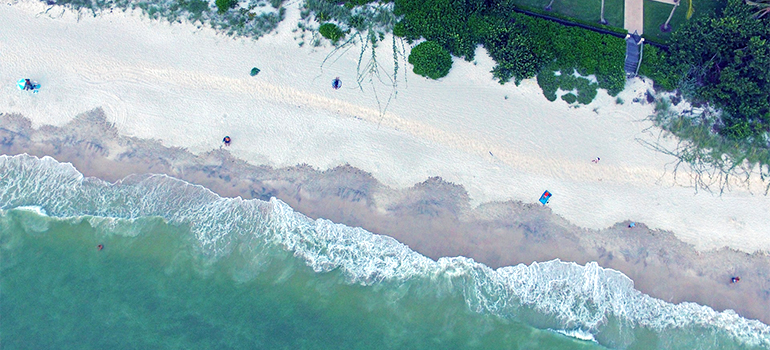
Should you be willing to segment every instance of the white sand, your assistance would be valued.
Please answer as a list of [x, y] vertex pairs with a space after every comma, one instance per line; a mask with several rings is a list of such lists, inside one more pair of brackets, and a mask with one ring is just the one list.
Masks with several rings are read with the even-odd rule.
[[[369, 83], [362, 92], [355, 86], [358, 47], [320, 67], [331, 47], [300, 47], [293, 32], [299, 15], [296, 2], [288, 6], [287, 17], [277, 32], [257, 41], [228, 38], [189, 24], [170, 24], [124, 13], [105, 14], [95, 19], [87, 13], [79, 21], [76, 14], [55, 7], [45, 15], [46, 5], [26, 0], [0, 6], [0, 112], [17, 112], [31, 118], [36, 126], [46, 124], [61, 125], [85, 111], [99, 106], [125, 135], [159, 139], [165, 144], [201, 153], [219, 147], [224, 134], [233, 137], [231, 153], [252, 163], [285, 166], [306, 163], [323, 169], [347, 163], [369, 172], [388, 186], [407, 187], [434, 175], [465, 186], [474, 203], [511, 199], [534, 203], [546, 188], [554, 194], [549, 205], [556, 213], [581, 226], [598, 229], [628, 219], [675, 232], [683, 240], [703, 250], [728, 246], [750, 252], [770, 249], [770, 235], [764, 226], [770, 222], [770, 199], [738, 187], [720, 197], [690, 188], [686, 174], [681, 172], [677, 186], [666, 166], [675, 159], [642, 146], [636, 138], [653, 141], [658, 135], [642, 131], [652, 125], [643, 119], [652, 112], [652, 106], [630, 102], [649, 87], [637, 79], [620, 95], [627, 103], [618, 105], [603, 91], [591, 105], [571, 109], [564, 101], [548, 102], [532, 79], [518, 86], [497, 84], [488, 72], [494, 64], [482, 49], [477, 52], [477, 66], [457, 59], [448, 77], [434, 82], [408, 72], [405, 83], [403, 61], [397, 97], [382, 116]], [[389, 36], [377, 51], [385, 74], [392, 74], [393, 52]], [[30, 76], [44, 85], [37, 95], [17, 90], [15, 81]], [[341, 77], [345, 86], [336, 92], [329, 86], [335, 76]], [[388, 88], [378, 83], [379, 98], [387, 100]], [[256, 78], [247, 74], [253, 65], [263, 70]], [[590, 161], [601, 156], [599, 165]]]

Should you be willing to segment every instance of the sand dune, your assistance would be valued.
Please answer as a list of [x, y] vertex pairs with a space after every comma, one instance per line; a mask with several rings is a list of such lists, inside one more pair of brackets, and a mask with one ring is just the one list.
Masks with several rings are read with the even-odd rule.
[[[631, 102], [651, 89], [650, 82], [632, 80], [620, 96], [626, 103], [619, 105], [602, 91], [592, 105], [572, 108], [562, 101], [548, 102], [532, 79], [520, 85], [496, 83], [489, 72], [494, 63], [481, 48], [474, 63], [456, 60], [452, 72], [439, 82], [414, 75], [402, 59], [397, 88], [378, 82], [393, 74], [393, 50], [390, 36], [380, 43], [377, 53], [381, 69], [377, 76], [364, 74], [361, 87], [356, 85], [359, 48], [335, 55], [322, 66], [333, 48], [300, 46], [294, 30], [299, 16], [297, 3], [288, 5], [287, 17], [276, 32], [257, 41], [229, 38], [190, 24], [173, 24], [150, 20], [135, 13], [106, 13], [94, 18], [77, 14], [25, 0], [0, 7], [0, 82], [0, 112], [20, 113], [32, 119], [35, 125], [64, 125], [78, 114], [101, 106], [107, 118], [125, 135], [162, 140], [165, 146], [184, 147], [197, 154], [219, 148], [224, 134], [233, 137], [230, 153], [251, 163], [280, 167], [305, 163], [323, 169], [347, 163], [369, 172], [387, 186], [401, 188], [438, 176], [466, 187], [473, 204], [511, 199], [534, 203], [545, 188], [555, 194], [549, 206], [569, 221], [588, 228], [602, 228], [627, 219], [645, 222], [650, 227], [674, 231], [678, 237], [702, 250], [727, 246], [745, 251], [770, 250], [770, 236], [764, 226], [770, 219], [770, 201], [755, 188], [736, 187], [721, 196], [690, 188], [688, 173], [680, 172], [677, 183], [671, 172], [674, 158], [652, 150], [638, 140], [674, 147], [674, 139], [658, 139], [659, 134], [645, 118], [652, 113], [652, 105]], [[36, 96], [17, 89], [14, 82], [21, 77], [32, 77], [44, 85]], [[342, 90], [332, 90], [329, 82], [338, 75], [344, 82]], [[254, 65], [263, 71], [254, 78], [247, 73]], [[598, 165], [590, 161], [600, 156]]]

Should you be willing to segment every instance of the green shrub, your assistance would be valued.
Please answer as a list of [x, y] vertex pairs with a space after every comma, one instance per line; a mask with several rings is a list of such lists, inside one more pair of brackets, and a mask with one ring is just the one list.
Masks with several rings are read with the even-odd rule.
[[645, 45], [641, 64], [639, 68], [639, 74], [653, 80], [655, 85], [659, 86], [665, 90], [670, 91], [676, 89], [678, 83], [682, 77], [682, 69], [673, 67], [670, 62], [667, 53], [651, 45]]
[[[398, 15], [403, 15], [402, 20], [395, 25], [393, 33], [412, 41], [421, 38], [438, 43], [452, 54], [471, 60], [476, 47], [482, 43], [496, 63], [492, 71], [494, 77], [502, 83], [512, 80], [518, 84], [523, 79], [534, 77], [538, 72], [555, 71], [572, 72], [576, 70], [582, 75], [595, 75], [600, 88], [606, 89], [610, 95], [616, 95], [625, 88], [625, 73], [623, 69], [625, 54], [625, 40], [576, 27], [568, 27], [558, 23], [517, 13], [512, 2], [468, 0], [435, 0], [427, 1], [395, 0], [394, 12]], [[552, 101], [556, 99], [554, 81], [558, 80], [552, 75], [537, 79], [547, 98]], [[588, 97], [596, 95], [595, 87], [590, 87], [577, 100], [586, 102]], [[563, 83], [569, 85], [573, 81], [567, 80]]]
[[218, 10], [218, 13], [222, 14], [226, 12], [237, 5], [237, 0], [215, 0], [215, 3]]
[[563, 100], [569, 104], [570, 104], [574, 103], [577, 99], [577, 98], [574, 94], [570, 93], [567, 94], [561, 96], [562, 101]]
[[438, 79], [447, 75], [452, 65], [452, 61], [451, 56], [447, 50], [437, 43], [432, 41], [427, 41], [419, 44], [411, 50], [408, 60], [408, 62], [414, 66], [414, 73], [434, 79]]
[[357, 15], [355, 15], [350, 17], [348, 21], [348, 25], [352, 28], [354, 28], [360, 31], [364, 29], [365, 27], [365, 20], [366, 20], [363, 16]]
[[688, 22], [671, 36], [669, 52], [661, 64], [664, 68], [675, 71], [684, 67], [686, 73], [679, 86], [686, 98], [693, 100], [709, 101], [723, 112], [722, 117], [725, 127], [722, 131], [722, 135], [737, 139], [759, 138], [770, 129], [770, 67], [770, 22], [765, 18], [758, 19], [753, 16], [755, 9], [741, 0], [729, 0], [724, 12], [716, 16], [703, 16]]
[[189, 1], [180, 1], [180, 5], [184, 6], [184, 7], [189, 13], [195, 17], [200, 17], [204, 11], [208, 10], [210, 4], [206, 1], [200, 0], [191, 0]]
[[754, 135], [754, 131], [752, 127], [751, 123], [745, 120], [737, 120], [729, 125], [722, 129], [722, 134], [732, 139], [740, 140], [745, 139], [749, 137]]
[[332, 23], [323, 23], [319, 28], [319, 33], [324, 37], [330, 40], [336, 44], [339, 40], [345, 36], [345, 33], [336, 25]]
[[399, 37], [404, 37], [407, 35], [407, 31], [404, 22], [399, 22], [394, 25], [393, 31], [393, 35]]
[[480, 25], [474, 30], [478, 31], [480, 36], [486, 37], [484, 44], [490, 55], [497, 63], [492, 72], [494, 77], [498, 79], [502, 84], [513, 78], [517, 85], [523, 79], [534, 77], [541, 68], [544, 62], [542, 57], [532, 48], [537, 46], [531, 41], [534, 40], [521, 31], [515, 28], [499, 27], [490, 27], [488, 24]]
[[352, 7], [359, 6], [378, 1], [379, 0], [337, 0], [336, 2], [344, 4], [345, 6]]
[[578, 103], [585, 104], [589, 104], [595, 97], [597, 93], [598, 84], [590, 82], [588, 79], [581, 77], [575, 77], [575, 81], [574, 85], [578, 92], [577, 99]]
[[591, 103], [596, 96], [597, 92], [598, 84], [591, 83], [578, 89], [577, 102], [583, 104], [587, 104]]
[[422, 38], [438, 43], [453, 55], [464, 58], [469, 61], [473, 59], [476, 47], [479, 42], [471, 29], [470, 21], [473, 16], [481, 13], [484, 9], [484, 3], [480, 1], [442, 0], [421, 1], [409, 0], [395, 0], [394, 12], [395, 16], [403, 16], [402, 20], [404, 24], [399, 31], [407, 40], [415, 40]]
[[543, 91], [544, 95], [548, 100], [552, 102], [557, 99], [556, 92], [558, 88], [558, 83], [557, 78], [552, 70], [546, 69], [540, 72], [537, 76], [537, 81], [539, 85]]
[[585, 79], [583, 78], [579, 78], [571, 74], [567, 74], [563, 71], [562, 74], [557, 77], [558, 83], [559, 88], [566, 91], [570, 91], [576, 88], [578, 84], [578, 79]]

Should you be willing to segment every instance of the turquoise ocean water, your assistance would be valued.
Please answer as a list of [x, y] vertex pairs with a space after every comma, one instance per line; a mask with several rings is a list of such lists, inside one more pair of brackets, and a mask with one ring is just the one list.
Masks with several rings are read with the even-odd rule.
[[84, 177], [73, 168], [49, 158], [0, 156], [0, 349], [604, 349], [770, 349], [770, 326], [741, 318], [731, 311], [720, 313], [692, 303], [674, 305], [642, 295], [623, 274], [591, 264], [584, 266], [556, 261], [492, 269], [466, 258], [428, 259], [392, 239], [323, 220], [310, 220], [281, 202], [222, 198], [206, 189], [163, 175], [131, 177], [115, 185]]

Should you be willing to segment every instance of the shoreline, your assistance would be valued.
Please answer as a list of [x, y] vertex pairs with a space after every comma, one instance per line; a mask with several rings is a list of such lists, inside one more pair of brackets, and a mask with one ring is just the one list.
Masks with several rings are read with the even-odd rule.
[[[676, 141], [665, 137], [646, 118], [653, 106], [634, 102], [652, 88], [650, 81], [632, 80], [620, 96], [628, 102], [619, 106], [602, 90], [590, 105], [573, 108], [560, 101], [549, 103], [533, 80], [500, 86], [488, 72], [494, 64], [482, 49], [473, 63], [456, 60], [448, 77], [436, 82], [416, 77], [403, 62], [399, 90], [374, 82], [355, 87], [358, 52], [336, 55], [327, 66], [320, 67], [330, 47], [300, 48], [292, 30], [300, 14], [295, 3], [276, 32], [254, 41], [232, 38], [186, 23], [172, 25], [130, 13], [104, 13], [94, 18], [80, 18], [67, 9], [57, 18], [38, 16], [47, 6], [39, 2], [22, 1], [0, 8], [0, 20], [8, 29], [0, 41], [9, 68], [0, 73], [0, 81], [15, 81], [22, 75], [41, 80], [44, 87], [38, 95], [28, 95], [7, 84], [0, 87], [1, 153], [47, 156], [73, 164], [82, 173], [112, 182], [134, 173], [164, 173], [208, 188], [222, 196], [266, 199], [277, 197], [301, 213], [390, 236], [431, 258], [463, 255], [494, 268], [557, 258], [582, 264], [592, 261], [627, 274], [642, 292], [669, 302], [693, 301], [720, 310], [735, 309], [740, 315], [770, 324], [770, 256], [770, 239], [761, 228], [770, 220], [770, 201], [741, 186], [719, 196], [684, 186], [669, 172], [674, 159], [640, 144], [644, 140], [672, 148]], [[533, 204], [546, 188], [555, 195], [547, 207]], [[376, 52], [380, 58], [392, 53], [389, 35]], [[386, 58], [373, 80], [390, 73], [393, 63]], [[328, 84], [336, 75], [343, 78], [344, 88], [335, 92]], [[233, 145], [225, 149], [219, 144], [224, 134], [233, 137]], [[379, 102], [386, 96], [396, 96], [385, 110]], [[257, 77], [247, 75], [253, 65], [262, 69]], [[731, 286], [729, 277], [738, 274], [742, 283]], [[628, 230], [628, 220], [647, 223]]]
[[[599, 229], [623, 220], [642, 221], [657, 229], [669, 230], [701, 251], [727, 246], [747, 252], [770, 251], [770, 238], [759, 228], [770, 219], [770, 204], [755, 184], [734, 186], [729, 193], [713, 194], [693, 189], [687, 170], [680, 169], [678, 178], [671, 172], [676, 159], [649, 148], [642, 141], [673, 149], [676, 141], [664, 136], [646, 119], [654, 106], [638, 102], [651, 88], [651, 82], [634, 79], [619, 96], [627, 102], [619, 106], [602, 90], [591, 105], [573, 108], [560, 101], [549, 103], [533, 80], [524, 80], [520, 86], [498, 84], [491, 76], [492, 61], [481, 48], [474, 63], [455, 60], [451, 73], [439, 82], [416, 77], [402, 61], [398, 90], [377, 81], [392, 73], [392, 58], [379, 61], [381, 70], [356, 87], [357, 49], [332, 57], [324, 67], [319, 67], [331, 50], [324, 45], [318, 48], [300, 47], [293, 29], [300, 14], [294, 3], [276, 32], [255, 41], [231, 38], [187, 23], [173, 24], [151, 20], [133, 13], [107, 13], [78, 19], [69, 9], [56, 18], [36, 15], [48, 7], [39, 2], [21, 1], [0, 10], [0, 17], [8, 27], [5, 59], [9, 65], [0, 78], [15, 81], [22, 75], [37, 77], [45, 87], [33, 98], [8, 85], [0, 89], [9, 98], [2, 112], [24, 114], [36, 125], [64, 125], [79, 113], [101, 107], [123, 135], [162, 140], [164, 145], [185, 148], [198, 155], [217, 148], [224, 134], [234, 139], [230, 152], [249, 163], [283, 167], [304, 163], [323, 170], [346, 164], [366, 171], [391, 188], [403, 188], [436, 176], [464, 186], [474, 207], [489, 201], [535, 201], [545, 189], [555, 194], [548, 206], [578, 226]], [[377, 57], [392, 57], [389, 35], [378, 48]], [[339, 75], [345, 83], [341, 90], [331, 90], [330, 81]], [[247, 75], [253, 65], [263, 70], [255, 78]], [[24, 52], [34, 52], [40, 56], [33, 59]], [[395, 96], [385, 110], [387, 96]], [[590, 162], [600, 156], [601, 165]], [[52, 35], [67, 31], [69, 36]]]
[[[436, 260], [441, 257], [466, 256], [493, 268], [559, 259], [582, 264], [594, 261], [603, 267], [620, 271], [633, 280], [635, 288], [653, 297], [674, 303], [687, 301], [709, 306], [719, 311], [733, 308], [740, 316], [770, 324], [770, 293], [765, 281], [770, 280], [770, 255], [763, 253], [750, 254], [728, 249], [700, 253], [668, 232], [650, 229], [640, 222], [631, 230], [624, 221], [598, 231], [577, 227], [544, 206], [511, 201], [487, 203], [472, 209], [464, 188], [435, 177], [403, 190], [392, 189], [380, 183], [368, 173], [350, 166], [324, 170], [303, 166], [276, 169], [266, 166], [254, 166], [235, 158], [223, 148], [198, 156], [181, 149], [165, 147], [158, 141], [121, 136], [106, 120], [102, 112], [98, 110], [81, 115], [65, 127], [46, 126], [35, 130], [28, 119], [17, 115], [0, 115], [4, 127], [0, 129], [0, 153], [10, 155], [27, 153], [35, 156], [51, 156], [61, 162], [71, 162], [83, 175], [113, 182], [131, 174], [161, 173], [203, 186], [224, 197], [257, 198], [267, 200], [274, 196], [310, 218], [322, 218], [395, 238], [417, 252]], [[734, 273], [742, 277], [740, 284], [730, 284], [729, 279]]]

